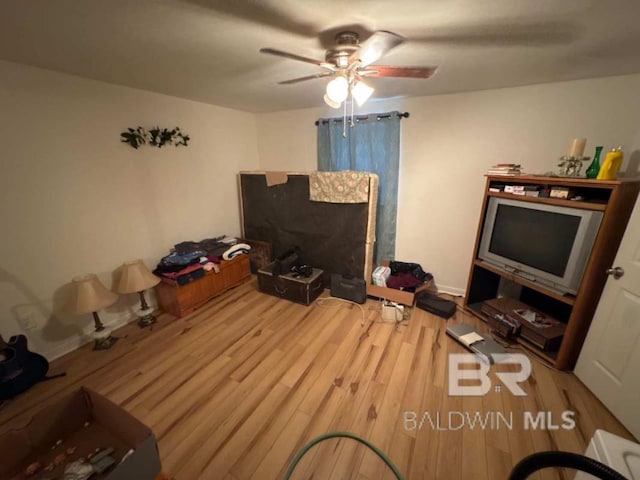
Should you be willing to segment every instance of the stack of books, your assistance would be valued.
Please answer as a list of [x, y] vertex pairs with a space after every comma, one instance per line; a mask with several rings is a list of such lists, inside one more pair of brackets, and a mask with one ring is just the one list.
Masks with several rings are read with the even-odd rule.
[[488, 175], [518, 175], [522, 174], [521, 165], [517, 164], [509, 163], [499, 163], [492, 166], [487, 172]]

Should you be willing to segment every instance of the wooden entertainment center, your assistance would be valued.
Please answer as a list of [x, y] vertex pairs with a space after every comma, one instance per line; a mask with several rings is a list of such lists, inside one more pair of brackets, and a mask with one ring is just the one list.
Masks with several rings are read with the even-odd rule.
[[[521, 291], [518, 300], [527, 305], [566, 324], [566, 329], [558, 350], [549, 352], [541, 350], [518, 337], [518, 342], [554, 364], [558, 369], [565, 370], [573, 369], [586, 336], [607, 278], [606, 270], [613, 266], [613, 262], [640, 189], [640, 179], [603, 181], [581, 178], [487, 175], [481, 212], [465, 298], [465, 306], [469, 312], [486, 321], [487, 317], [480, 310], [483, 302], [497, 297], [500, 283], [503, 278], [521, 286]], [[603, 216], [576, 295], [561, 294], [543, 285], [493, 266], [479, 258], [479, 250], [488, 205], [490, 197], [497, 197], [602, 212]], [[513, 185], [537, 188], [542, 191], [558, 187], [568, 188], [575, 199], [553, 198], [518, 195], [504, 192], [504, 187]]]

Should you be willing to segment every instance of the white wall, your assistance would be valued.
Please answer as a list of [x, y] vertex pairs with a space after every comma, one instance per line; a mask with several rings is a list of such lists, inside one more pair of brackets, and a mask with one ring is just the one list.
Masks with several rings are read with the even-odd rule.
[[[95, 272], [107, 287], [114, 288], [115, 271], [124, 261], [142, 258], [152, 269], [176, 242], [240, 233], [236, 172], [258, 167], [255, 115], [5, 62], [0, 62], [0, 129], [2, 133], [0, 191], [0, 332], [4, 337], [23, 332], [17, 320], [29, 316], [39, 327], [27, 333], [33, 349], [52, 358], [79, 345], [93, 328], [91, 316], [72, 317], [58, 313], [72, 276]], [[161, 149], [145, 146], [137, 150], [119, 141], [121, 131], [136, 126], [179, 127], [192, 137], [188, 147], [165, 146]], [[100, 315], [106, 324], [118, 325], [132, 318], [130, 307], [138, 302], [136, 295], [126, 295]]]
[[[619, 144], [625, 147], [625, 170], [630, 158], [638, 160], [640, 153], [640, 75], [623, 76], [418, 98], [371, 102], [364, 112], [383, 112], [396, 109], [410, 112], [410, 118], [402, 120], [401, 165], [396, 260], [417, 262], [433, 274], [440, 289], [454, 293], [464, 293], [483, 192], [485, 169], [495, 162], [520, 162], [529, 174], [555, 170], [558, 157], [566, 153], [570, 140], [575, 137], [587, 137], [586, 155], [592, 156], [596, 145], [603, 145], [606, 150]], [[319, 117], [340, 116], [339, 112], [328, 107], [258, 115], [258, 144], [261, 169], [307, 171], [316, 169], [316, 130], [313, 122]], [[631, 161], [635, 173], [639, 172], [638, 161]]]

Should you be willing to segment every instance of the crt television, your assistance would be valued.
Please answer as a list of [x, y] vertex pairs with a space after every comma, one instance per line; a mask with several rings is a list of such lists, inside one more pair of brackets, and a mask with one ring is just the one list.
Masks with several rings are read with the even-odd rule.
[[490, 197], [489, 201], [479, 249], [479, 258], [484, 261], [502, 270], [516, 274], [533, 282], [539, 283], [556, 292], [576, 294], [580, 284], [588, 258], [597, 234], [602, 217], [602, 212], [597, 211], [494, 197]]

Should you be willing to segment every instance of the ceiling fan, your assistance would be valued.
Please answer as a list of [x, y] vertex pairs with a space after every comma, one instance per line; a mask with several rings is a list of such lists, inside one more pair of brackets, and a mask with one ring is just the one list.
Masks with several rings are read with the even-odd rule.
[[339, 108], [349, 95], [361, 106], [370, 97], [374, 89], [363, 82], [363, 78], [370, 77], [384, 77], [426, 79], [431, 77], [436, 71], [438, 67], [416, 67], [379, 65], [373, 64], [394, 48], [405, 42], [405, 38], [392, 32], [384, 31], [376, 31], [365, 41], [361, 44], [358, 33], [351, 31], [341, 31], [335, 37], [335, 45], [326, 51], [324, 61], [318, 60], [271, 48], [262, 48], [259, 52], [317, 65], [325, 71], [315, 74], [278, 82], [280, 84], [293, 84], [313, 79], [332, 77], [336, 77], [327, 84], [326, 94], [324, 98], [326, 103], [334, 108]]

